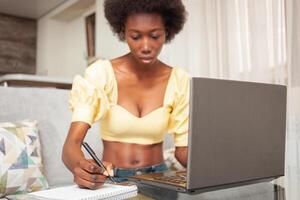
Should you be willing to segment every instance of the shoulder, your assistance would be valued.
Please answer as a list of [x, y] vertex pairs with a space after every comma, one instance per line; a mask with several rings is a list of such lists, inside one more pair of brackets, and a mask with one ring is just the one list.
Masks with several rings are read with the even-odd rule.
[[182, 92], [185, 93], [189, 89], [190, 81], [190, 75], [184, 70], [182, 68], [174, 67], [173, 70], [174, 70], [173, 74], [173, 78], [177, 87], [178, 90], [181, 94]]
[[100, 59], [96, 61], [87, 67], [85, 71], [85, 76], [93, 77], [95, 76], [97, 77], [109, 72], [108, 70], [110, 65], [110, 61], [108, 60], [107, 60]]
[[107, 60], [99, 59], [86, 68], [85, 72], [84, 73], [84, 78], [91, 82], [95, 85], [99, 87], [103, 87], [104, 85], [108, 85], [106, 84], [111, 81], [111, 64], [109, 60]]
[[189, 73], [184, 70], [184, 69], [177, 67], [173, 67], [173, 69], [175, 73], [176, 78], [184, 79], [189, 80], [190, 78], [190, 77]]
[[174, 66], [172, 66], [168, 65], [162, 62], [161, 62], [163, 66], [169, 70], [169, 69], [173, 70], [171, 72], [172, 77], [171, 77], [173, 80], [174, 82], [174, 80], [178, 82], [182, 81], [189, 82], [190, 78], [190, 76], [187, 71], [186, 71], [182, 68]]
[[170, 85], [169, 83], [167, 92], [166, 99], [167, 104], [169, 104], [173, 106], [179, 105], [181, 101], [182, 102], [188, 101], [189, 97], [190, 79], [190, 75], [184, 70], [180, 68], [176, 67], [172, 67], [172, 75], [170, 81]]

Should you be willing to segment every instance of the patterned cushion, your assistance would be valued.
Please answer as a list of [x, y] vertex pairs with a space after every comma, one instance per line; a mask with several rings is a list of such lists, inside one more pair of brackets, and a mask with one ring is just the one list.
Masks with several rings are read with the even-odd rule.
[[43, 168], [41, 154], [41, 148], [36, 121], [23, 120], [25, 121], [14, 123], [0, 123], [0, 193], [0, 197], [10, 194], [17, 194], [39, 190], [48, 188], [48, 184], [43, 172]]

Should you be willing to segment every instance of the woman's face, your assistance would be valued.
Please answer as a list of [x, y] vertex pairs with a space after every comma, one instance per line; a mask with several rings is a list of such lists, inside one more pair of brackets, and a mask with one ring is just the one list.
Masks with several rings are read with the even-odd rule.
[[164, 23], [161, 15], [154, 13], [138, 13], [129, 16], [125, 24], [125, 38], [130, 49], [132, 55], [137, 61], [139, 63], [143, 65], [150, 65], [155, 63], [160, 52], [165, 42], [166, 33]]

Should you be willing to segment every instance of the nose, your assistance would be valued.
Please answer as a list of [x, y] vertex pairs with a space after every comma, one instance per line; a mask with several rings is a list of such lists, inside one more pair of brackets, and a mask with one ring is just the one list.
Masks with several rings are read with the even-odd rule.
[[147, 54], [151, 53], [151, 46], [148, 39], [146, 38], [144, 38], [142, 42], [142, 46], [141, 50], [143, 54]]

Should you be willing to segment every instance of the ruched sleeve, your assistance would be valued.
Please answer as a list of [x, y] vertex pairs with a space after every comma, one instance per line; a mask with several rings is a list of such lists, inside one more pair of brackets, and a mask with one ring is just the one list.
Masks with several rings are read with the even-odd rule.
[[72, 122], [79, 121], [88, 123], [90, 125], [104, 117], [106, 113], [109, 108], [109, 103], [106, 90], [105, 92], [105, 77], [103, 77], [103, 73], [98, 76], [99, 72], [95, 69], [95, 65], [91, 67], [87, 68], [84, 77], [78, 75], [74, 78], [71, 92], [70, 93], [69, 103], [69, 107], [73, 113], [72, 116]]
[[190, 80], [189, 76], [185, 73], [184, 72], [183, 76], [178, 77], [176, 85], [177, 84], [178, 85], [174, 100], [173, 109], [171, 113], [169, 125], [169, 133], [173, 133], [175, 146], [187, 146], [188, 144], [188, 139], [189, 107], [189, 100]]

